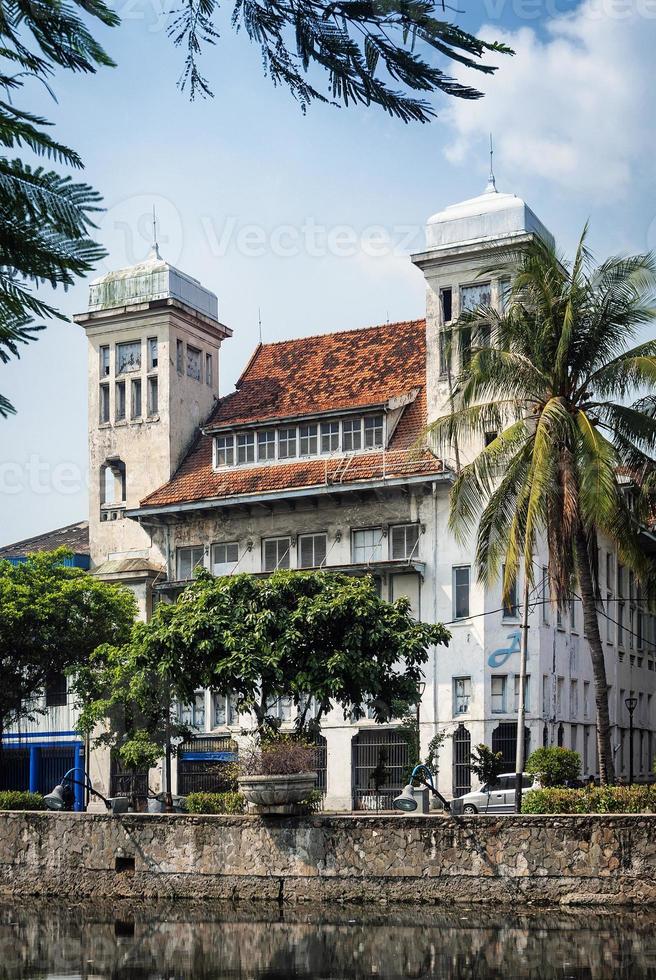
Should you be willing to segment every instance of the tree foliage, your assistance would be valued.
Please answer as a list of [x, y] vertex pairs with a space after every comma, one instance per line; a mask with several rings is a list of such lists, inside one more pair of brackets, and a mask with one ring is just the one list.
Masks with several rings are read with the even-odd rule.
[[580, 775], [581, 760], [578, 753], [569, 749], [555, 746], [551, 747], [541, 747], [533, 752], [529, 757], [526, 763], [526, 772], [537, 777], [543, 788], [560, 787], [578, 779]]
[[470, 756], [469, 768], [479, 780], [482, 785], [489, 784], [494, 784], [503, 770], [503, 756], [501, 752], [493, 752], [486, 744], [482, 743], [476, 746]]
[[[43, 117], [20, 107], [16, 100], [27, 81], [39, 81], [49, 93], [49, 81], [58, 67], [85, 74], [114, 63], [92, 36], [79, 14], [113, 27], [120, 19], [102, 0], [12, 0], [0, 6], [0, 145], [12, 155], [0, 155], [0, 363], [20, 355], [20, 345], [30, 342], [43, 327], [36, 319], [65, 317], [35, 292], [42, 285], [70, 287], [78, 276], [88, 273], [105, 253], [90, 237], [94, 214], [99, 208], [100, 197], [88, 184], [76, 182], [48, 166], [34, 165], [16, 157], [17, 152], [27, 150], [36, 157], [74, 168], [83, 166], [78, 153], [56, 140], [49, 131], [50, 123]], [[5, 417], [15, 410], [6, 397], [0, 394], [0, 415]]]
[[597, 615], [597, 538], [601, 532], [617, 545], [620, 561], [633, 570], [646, 593], [653, 577], [653, 563], [640, 544], [641, 527], [653, 518], [654, 454], [656, 447], [656, 340], [636, 343], [639, 330], [653, 321], [656, 265], [652, 255], [610, 258], [595, 268], [584, 231], [572, 263], [539, 239], [529, 242], [515, 258], [517, 269], [503, 313], [487, 306], [463, 315], [454, 328], [454, 347], [460, 351], [461, 372], [454, 380], [450, 413], [431, 427], [443, 447], [492, 432], [497, 435], [458, 474], [451, 493], [450, 525], [460, 540], [477, 531], [476, 559], [479, 576], [487, 585], [494, 582], [505, 564], [504, 597], [508, 600], [520, 559], [525, 555], [529, 583], [535, 581], [532, 557], [543, 540], [548, 545], [548, 575], [552, 598], [561, 610], [580, 593], [595, 682], [601, 780], [613, 781], [606, 671]]
[[[484, 41], [442, 19], [446, 6], [429, 0], [307, 0], [298, 3], [287, 0], [235, 0], [232, 12], [232, 25], [237, 31], [244, 30], [251, 41], [259, 46], [264, 70], [275, 85], [286, 86], [304, 109], [313, 101], [343, 105], [374, 104], [402, 120], [427, 122], [435, 111], [425, 96], [438, 92], [465, 99], [478, 99], [482, 93], [474, 87], [458, 82], [438, 62], [452, 62], [480, 73], [492, 74], [497, 68], [482, 60], [487, 55], [513, 53], [502, 43]], [[180, 86], [189, 89], [191, 97], [213, 95], [207, 80], [200, 71], [199, 60], [204, 48], [215, 45], [220, 38], [216, 23], [219, 6], [218, 0], [185, 0], [176, 10], [168, 31], [175, 44], [187, 51]], [[324, 79], [328, 83], [324, 92], [317, 87]]]
[[35, 717], [42, 710], [40, 692], [63, 673], [86, 664], [98, 643], [122, 643], [128, 638], [136, 610], [133, 595], [124, 589], [99, 581], [80, 569], [65, 567], [62, 563], [69, 554], [64, 548], [53, 552], [30, 555], [25, 562], [14, 565], [6, 561], [0, 562], [0, 734], [19, 721]]
[[100, 648], [80, 676], [77, 690], [83, 706], [81, 725], [88, 732], [106, 716], [111, 720], [102, 740], [122, 750], [143, 732], [162, 750], [168, 737], [185, 737], [188, 729], [181, 725], [175, 706], [190, 703], [199, 687], [235, 697], [239, 712], [253, 712], [259, 732], [276, 731], [279, 722], [272, 712], [279, 698], [290, 696], [298, 709], [298, 731], [307, 733], [335, 703], [350, 717], [361, 717], [368, 705], [379, 722], [389, 719], [392, 707], [416, 702], [419, 681], [431, 644], [446, 644], [450, 634], [441, 626], [414, 622], [405, 597], [391, 604], [379, 598], [372, 580], [327, 573], [278, 572], [263, 580], [246, 574], [215, 578], [203, 571], [174, 604], [160, 603], [149, 623], [135, 625], [130, 642], [119, 648]]

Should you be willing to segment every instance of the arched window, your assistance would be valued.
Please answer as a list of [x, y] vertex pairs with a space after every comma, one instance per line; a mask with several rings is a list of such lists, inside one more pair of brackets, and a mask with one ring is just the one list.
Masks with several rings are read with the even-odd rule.
[[461, 722], [453, 735], [452, 772], [453, 797], [459, 797], [471, 791], [471, 771], [470, 767], [471, 743], [471, 735], [467, 728]]
[[[517, 733], [517, 722], [512, 722], [500, 723], [492, 733], [492, 752], [501, 752], [505, 772], [514, 772], [516, 763]], [[530, 730], [525, 726], [524, 733], [524, 758], [527, 759], [530, 752]]]
[[108, 459], [101, 467], [100, 474], [100, 497], [102, 505], [116, 506], [126, 503], [126, 467], [124, 462], [117, 457]]

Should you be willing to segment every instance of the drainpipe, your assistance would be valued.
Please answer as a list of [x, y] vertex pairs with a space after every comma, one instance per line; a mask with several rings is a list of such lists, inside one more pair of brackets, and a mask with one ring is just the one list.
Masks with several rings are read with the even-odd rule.
[[525, 701], [527, 654], [528, 639], [529, 587], [528, 562], [525, 562], [524, 577], [524, 587], [520, 645], [520, 653], [518, 705], [516, 752], [515, 800], [516, 812], [521, 813], [522, 797], [522, 778], [525, 760], [524, 755]]
[[[433, 531], [433, 623], [436, 624], [438, 620], [438, 605], [437, 572], [438, 550], [437, 538], [438, 502], [437, 485], [433, 484], [432, 492], [433, 494], [433, 508], [434, 512]], [[437, 647], [434, 647], [433, 656], [433, 721], [434, 735], [438, 735], [438, 656]]]

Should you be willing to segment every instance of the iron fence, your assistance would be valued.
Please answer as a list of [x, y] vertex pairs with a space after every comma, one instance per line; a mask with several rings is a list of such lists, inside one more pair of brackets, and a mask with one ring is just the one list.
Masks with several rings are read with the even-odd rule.
[[29, 762], [30, 754], [28, 748], [11, 748], [3, 747], [0, 756], [0, 790], [29, 790]]
[[178, 792], [181, 796], [196, 792], [225, 792], [234, 788], [234, 772], [231, 767], [237, 759], [238, 746], [230, 736], [201, 736], [182, 744], [178, 752], [177, 762], [178, 780]]
[[471, 771], [470, 767], [471, 743], [471, 734], [461, 722], [453, 735], [452, 788], [454, 798], [462, 796], [471, 791]]
[[408, 742], [398, 731], [391, 729], [372, 731], [361, 731], [352, 741], [353, 810], [377, 810], [391, 809], [393, 800], [401, 791], [407, 779], [410, 762], [410, 755]]
[[[504, 771], [509, 772], [514, 772], [516, 763], [517, 737], [517, 722], [501, 722], [492, 733], [492, 752], [501, 752]], [[524, 731], [524, 759], [526, 760], [530, 753], [530, 730], [525, 726]]]

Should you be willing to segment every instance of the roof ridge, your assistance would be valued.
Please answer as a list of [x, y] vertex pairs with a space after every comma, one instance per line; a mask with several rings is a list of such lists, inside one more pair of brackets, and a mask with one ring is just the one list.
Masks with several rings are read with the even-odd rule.
[[393, 321], [389, 321], [381, 324], [373, 324], [341, 330], [326, 331], [321, 333], [304, 335], [299, 337], [259, 344], [251, 357], [251, 361], [257, 351], [261, 349], [297, 343], [301, 341], [320, 339], [331, 336], [340, 336], [350, 334], [358, 334], [364, 332], [408, 325], [417, 325], [425, 321], [425, 317], [416, 317], [416, 318]]

